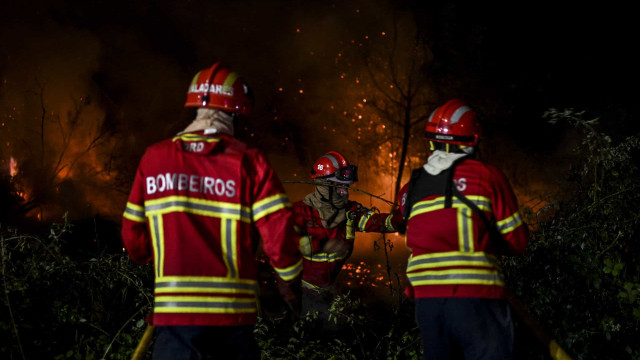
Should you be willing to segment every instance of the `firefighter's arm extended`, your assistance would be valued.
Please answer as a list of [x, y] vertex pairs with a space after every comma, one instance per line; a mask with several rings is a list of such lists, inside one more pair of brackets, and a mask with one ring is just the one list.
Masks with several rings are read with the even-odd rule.
[[301, 300], [301, 292], [300, 288], [302, 269], [302, 257], [299, 250], [299, 238], [294, 229], [294, 216], [291, 204], [277, 176], [262, 154], [257, 150], [253, 157], [254, 163], [249, 174], [253, 180], [252, 220], [261, 235], [263, 242], [263, 249], [278, 276], [278, 287], [283, 298], [295, 313], [299, 315]]
[[139, 165], [123, 216], [121, 232], [123, 243], [132, 260], [136, 263], [143, 264], [152, 260], [152, 256], [151, 241], [144, 209], [144, 177], [142, 173], [141, 167]]
[[347, 218], [353, 221], [354, 230], [360, 232], [378, 232], [383, 233], [402, 232], [404, 229], [404, 221], [402, 217], [402, 214], [398, 208], [394, 209], [391, 213], [379, 213], [375, 207], [370, 209], [365, 207], [358, 203], [353, 203], [347, 212]]
[[501, 236], [505, 241], [507, 246], [506, 250], [507, 254], [520, 254], [524, 252], [529, 239], [528, 229], [518, 209], [517, 201], [512, 189], [507, 179], [502, 172], [496, 169], [494, 175], [493, 188], [494, 198], [492, 201], [492, 210], [495, 217], [497, 228]]

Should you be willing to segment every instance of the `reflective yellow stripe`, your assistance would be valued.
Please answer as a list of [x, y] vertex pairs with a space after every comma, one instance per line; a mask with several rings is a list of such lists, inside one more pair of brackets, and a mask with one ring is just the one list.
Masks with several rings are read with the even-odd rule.
[[320, 287], [305, 281], [306, 280], [302, 280], [302, 286], [306, 288], [315, 290], [320, 289]]
[[178, 140], [183, 140], [181, 141], [187, 142], [202, 141], [211, 143], [220, 141], [220, 139], [216, 137], [207, 136], [203, 135], [190, 133], [185, 133], [187, 134], [182, 134], [173, 138], [172, 141], [174, 142]]
[[555, 340], [552, 340], [549, 345], [549, 349], [551, 357], [555, 360], [572, 360], [570, 356], [559, 346]]
[[181, 212], [192, 213], [198, 215], [227, 219], [240, 220], [246, 222], [250, 222], [250, 213], [249, 208], [236, 203], [230, 203], [193, 198], [182, 196], [169, 196], [162, 198], [153, 200], [145, 201], [145, 212], [147, 216], [158, 214], [164, 214], [174, 212]]
[[338, 257], [336, 253], [317, 253], [310, 257], [308, 256], [304, 256], [305, 259], [315, 262], [333, 262], [344, 259], [346, 258], [343, 256], [339, 256]]
[[488, 285], [504, 286], [504, 282], [499, 271], [490, 269], [451, 269], [447, 270], [430, 270], [414, 273], [408, 273], [407, 277], [413, 286], [428, 285]]
[[422, 269], [426, 269], [443, 267], [462, 266], [468, 266], [494, 268], [500, 270], [499, 263], [495, 256], [480, 252], [469, 253], [465, 252], [454, 251], [452, 252], [448, 252], [425, 254], [417, 256], [410, 256], [407, 265], [407, 272], [410, 272]]
[[192, 86], [197, 85], [197, 82], [198, 78], [202, 71], [199, 71], [193, 78], [191, 84], [190, 89], [191, 87]]
[[130, 202], [127, 202], [126, 206], [132, 210], [139, 212], [144, 212], [144, 207], [140, 205], [135, 204]]
[[354, 240], [355, 238], [355, 233], [354, 220], [350, 219], [347, 219], [346, 225], [345, 238], [348, 240]]
[[[414, 216], [428, 212], [444, 209], [445, 207], [445, 196], [441, 196], [430, 200], [422, 201], [415, 203], [412, 208], [410, 214], [409, 219]], [[489, 198], [477, 195], [468, 195], [467, 198], [478, 206], [479, 209], [485, 211], [491, 211], [491, 202]], [[463, 202], [456, 198], [452, 198], [452, 208], [469, 208]]]
[[457, 222], [458, 228], [459, 250], [463, 252], [473, 252], [475, 247], [474, 244], [473, 223], [471, 213], [471, 209], [467, 207], [457, 208]]
[[163, 275], [164, 259], [164, 233], [162, 217], [161, 214], [157, 216], [153, 216], [149, 218], [149, 224], [151, 231], [152, 242], [154, 251], [154, 263], [156, 266], [156, 277], [160, 277]]
[[393, 227], [392, 222], [393, 214], [391, 214], [386, 218], [385, 222], [385, 226], [387, 231], [390, 232], [394, 232], [397, 230]]
[[222, 86], [222, 92], [230, 94], [234, 93], [233, 92], [233, 85], [238, 77], [238, 74], [234, 72], [231, 72], [227, 77], [223, 83]]
[[146, 222], [145, 213], [144, 207], [128, 202], [127, 202], [125, 210], [122, 216], [132, 221], [139, 222]]
[[256, 295], [258, 284], [256, 280], [224, 277], [202, 276], [164, 276], [155, 279], [155, 294], [172, 293], [218, 293], [241, 294], [249, 294]]
[[142, 223], [146, 222], [146, 218], [142, 217], [142, 218], [135, 216], [125, 211], [123, 214], [123, 217], [129, 220], [136, 222]]
[[367, 223], [374, 213], [374, 211], [373, 210], [369, 210], [365, 215], [360, 218], [358, 225], [358, 231], [362, 232], [366, 232], [366, 225]]
[[252, 208], [253, 218], [254, 222], [267, 215], [275, 212], [286, 207], [290, 207], [291, 204], [286, 194], [282, 193], [271, 196], [265, 198], [260, 200], [253, 204]]
[[497, 226], [501, 234], [505, 234], [510, 232], [519, 226], [523, 224], [522, 218], [518, 211], [511, 216], [497, 222]]
[[302, 272], [303, 266], [302, 258], [298, 262], [291, 266], [284, 268], [278, 268], [274, 266], [274, 268], [278, 274], [283, 280], [287, 281], [292, 280], [299, 276]]
[[239, 276], [237, 257], [236, 222], [229, 219], [223, 219], [221, 222], [221, 236], [222, 256], [228, 271], [228, 277], [235, 278]]
[[156, 295], [154, 299], [154, 312], [159, 313], [252, 313], [257, 311], [256, 301], [255, 298], [241, 298], [219, 297], [200, 296], [168, 295]]

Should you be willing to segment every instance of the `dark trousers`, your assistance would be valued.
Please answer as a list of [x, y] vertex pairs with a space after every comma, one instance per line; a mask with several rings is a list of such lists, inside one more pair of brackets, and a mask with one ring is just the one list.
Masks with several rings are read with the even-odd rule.
[[510, 360], [514, 358], [513, 351], [514, 333], [510, 307], [505, 300], [468, 298], [418, 298], [415, 302], [416, 321], [421, 333], [424, 352], [422, 360], [428, 360], [432, 359], [439, 360], [454, 359], [477, 360]]
[[260, 352], [253, 336], [254, 325], [247, 326], [227, 326], [223, 327], [209, 326], [156, 326], [156, 332], [157, 336], [154, 344], [152, 360], [159, 360], [233, 359], [252, 360], [260, 358]]

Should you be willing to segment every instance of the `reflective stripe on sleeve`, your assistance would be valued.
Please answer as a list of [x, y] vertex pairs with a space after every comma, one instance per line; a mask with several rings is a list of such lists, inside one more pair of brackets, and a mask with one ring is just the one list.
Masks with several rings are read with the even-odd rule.
[[283, 279], [283, 280], [288, 281], [295, 279], [297, 277], [302, 273], [303, 265], [302, 259], [301, 258], [298, 262], [291, 266], [284, 268], [278, 268], [274, 266], [274, 268], [279, 276]]
[[366, 214], [361, 217], [358, 223], [358, 227], [357, 231], [362, 232], [366, 232], [366, 225], [374, 213], [374, 210], [369, 210]]
[[510, 232], [519, 226], [523, 224], [522, 217], [518, 211], [511, 216], [497, 222], [497, 227], [501, 234], [505, 234]]
[[393, 214], [389, 214], [386, 219], [385, 222], [385, 227], [388, 232], [396, 232], [397, 230], [393, 227], [392, 222]]
[[135, 222], [139, 222], [143, 223], [146, 222], [145, 214], [145, 210], [143, 206], [141, 206], [128, 202], [127, 202], [125, 210], [123, 214], [123, 217]]
[[283, 208], [292, 206], [286, 194], [281, 193], [271, 196], [265, 198], [253, 204], [252, 208], [253, 220], [254, 222], [265, 216], [275, 212]]

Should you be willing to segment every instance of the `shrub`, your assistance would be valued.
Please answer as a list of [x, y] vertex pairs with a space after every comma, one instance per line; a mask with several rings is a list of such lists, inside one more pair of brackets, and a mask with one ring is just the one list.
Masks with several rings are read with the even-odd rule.
[[129, 359], [144, 329], [144, 320], [152, 301], [151, 289], [152, 273], [150, 268], [135, 265], [123, 254], [106, 254], [84, 261], [71, 258], [63, 252], [65, 238], [72, 230], [65, 218], [65, 223], [52, 225], [48, 236], [27, 235], [6, 227], [1, 227], [0, 240], [2, 264], [2, 303], [5, 311], [0, 312], [0, 337], [11, 341], [3, 341], [0, 350], [3, 358], [64, 359]]
[[582, 131], [584, 136], [576, 151], [580, 160], [573, 166], [567, 183], [570, 196], [550, 204], [537, 215], [545, 212], [551, 215], [539, 222], [538, 227], [533, 233], [529, 248], [523, 258], [507, 259], [505, 266], [509, 285], [541, 323], [575, 359], [640, 359], [639, 329], [640, 323], [640, 246], [637, 235], [640, 228], [640, 189], [638, 159], [640, 140], [637, 136], [631, 136], [615, 144], [608, 136], [597, 130], [597, 119], [584, 120], [584, 112], [550, 110], [545, 115], [551, 123], [565, 122]]

